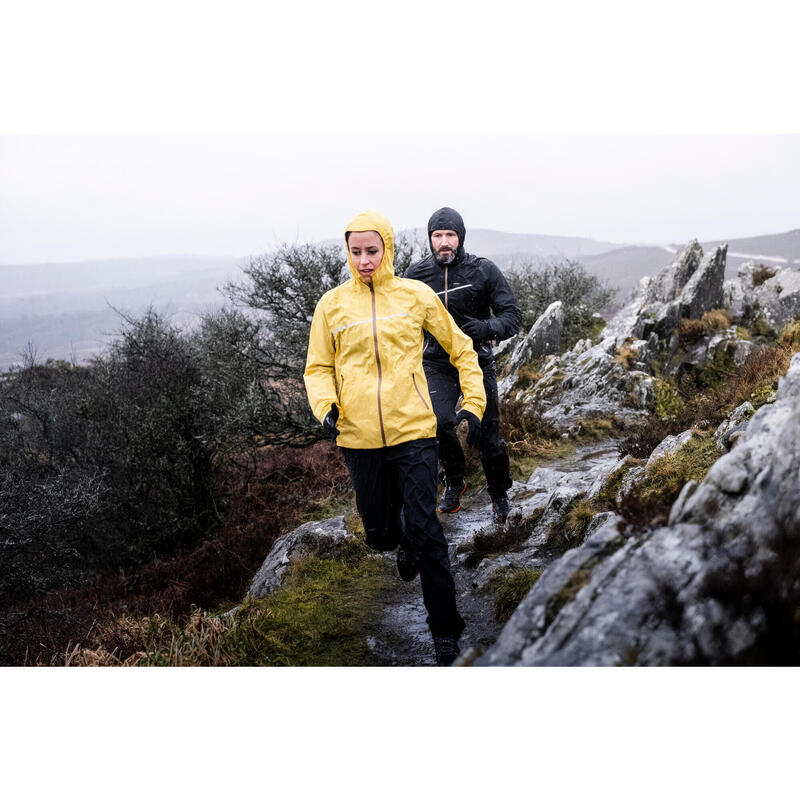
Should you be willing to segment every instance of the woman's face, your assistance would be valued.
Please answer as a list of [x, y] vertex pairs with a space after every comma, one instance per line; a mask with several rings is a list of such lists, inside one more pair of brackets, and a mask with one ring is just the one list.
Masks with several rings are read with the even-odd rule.
[[373, 274], [377, 271], [383, 257], [384, 251], [383, 241], [377, 231], [366, 231], [362, 232], [351, 232], [348, 239], [348, 245], [352, 262], [362, 281], [366, 283], [371, 283]]

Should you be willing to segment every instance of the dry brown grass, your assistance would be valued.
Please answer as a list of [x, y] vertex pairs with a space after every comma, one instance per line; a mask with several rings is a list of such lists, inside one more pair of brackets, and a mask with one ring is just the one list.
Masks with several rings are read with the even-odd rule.
[[758, 268], [753, 273], [753, 287], [755, 288], [761, 285], [776, 274], [776, 270], [768, 267], [762, 264], [760, 264]]
[[680, 322], [677, 328], [677, 335], [680, 348], [685, 349], [692, 345], [705, 335], [705, 330], [701, 320], [695, 319], [683, 318]]
[[626, 370], [630, 370], [637, 359], [639, 355], [630, 346], [633, 340], [628, 337], [619, 348], [614, 359], [616, 363], [621, 364]]
[[732, 315], [728, 309], [721, 308], [719, 309], [713, 309], [704, 313], [701, 318], [701, 323], [706, 333], [722, 331], [730, 327], [732, 323]]

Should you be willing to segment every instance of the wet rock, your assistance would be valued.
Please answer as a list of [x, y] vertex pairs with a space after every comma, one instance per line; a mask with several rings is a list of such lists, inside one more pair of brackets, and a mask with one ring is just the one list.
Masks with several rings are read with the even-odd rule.
[[748, 400], [735, 409], [718, 427], [714, 433], [717, 449], [722, 453], [728, 452], [744, 430], [749, 420], [752, 416], [754, 412], [754, 407]]
[[536, 321], [526, 336], [516, 347], [509, 360], [508, 373], [498, 384], [498, 390], [501, 396], [505, 396], [517, 380], [519, 368], [532, 360], [543, 356], [557, 353], [560, 348], [561, 337], [563, 329], [564, 315], [562, 301], [556, 301], [550, 305]]
[[766, 281], [754, 290], [755, 303], [762, 314], [770, 330], [777, 335], [787, 323], [793, 321], [800, 312], [800, 267], [793, 266], [777, 270], [774, 276]]
[[635, 534], [622, 533], [612, 520], [604, 525], [582, 544], [548, 567], [510, 619], [495, 643], [476, 663], [504, 665], [633, 664], [710, 664], [781, 663], [781, 653], [791, 646], [791, 635], [783, 637], [780, 627], [800, 602], [800, 590], [796, 579], [800, 562], [800, 369], [800, 353], [779, 383], [776, 401], [757, 410], [733, 451], [719, 458], [699, 485], [685, 487], [672, 509], [667, 526]]
[[705, 312], [721, 307], [723, 300], [723, 286], [727, 249], [727, 245], [720, 245], [711, 253], [705, 256], [699, 266], [693, 273], [685, 285], [678, 301], [681, 311], [681, 316], [695, 319], [699, 319]]
[[262, 598], [274, 591], [282, 582], [286, 571], [292, 562], [303, 556], [323, 556], [335, 554], [345, 541], [354, 537], [346, 531], [343, 515], [322, 521], [311, 521], [277, 539], [258, 572], [253, 579], [248, 591], [248, 596], [255, 598]]

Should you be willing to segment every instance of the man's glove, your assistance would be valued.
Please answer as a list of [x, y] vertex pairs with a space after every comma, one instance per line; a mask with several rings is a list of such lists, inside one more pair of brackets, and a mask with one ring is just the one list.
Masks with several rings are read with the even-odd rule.
[[340, 432], [336, 426], [336, 422], [339, 416], [339, 411], [336, 403], [333, 403], [331, 409], [323, 420], [322, 426], [324, 436], [332, 441], [335, 441]]
[[481, 422], [474, 414], [462, 408], [456, 415], [456, 428], [463, 421], [467, 421], [468, 425], [467, 444], [474, 449], [479, 449], [481, 433]]
[[488, 321], [466, 316], [464, 320], [460, 325], [463, 332], [475, 340], [480, 341], [486, 340], [492, 338], [491, 333], [491, 329]]

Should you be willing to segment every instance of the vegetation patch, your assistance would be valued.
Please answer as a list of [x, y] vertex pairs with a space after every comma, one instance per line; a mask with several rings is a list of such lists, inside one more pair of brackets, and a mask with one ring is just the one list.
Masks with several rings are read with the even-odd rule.
[[712, 430], [697, 431], [681, 449], [673, 453], [669, 453], [655, 460], [635, 489], [624, 496], [618, 510], [620, 514], [635, 531], [666, 523], [670, 509], [684, 485], [690, 480], [701, 482], [719, 456]]
[[591, 416], [578, 419], [579, 427], [578, 439], [602, 440], [616, 435], [625, 430], [626, 424], [622, 418], [615, 415], [610, 417]]
[[630, 458], [618, 468], [609, 474], [602, 488], [595, 499], [595, 506], [599, 511], [606, 510], [615, 510], [618, 508], [617, 497], [622, 487], [625, 477], [633, 466], [636, 465], [636, 459]]
[[753, 287], [755, 288], [762, 285], [765, 282], [771, 278], [776, 274], [777, 271], [762, 264], [761, 264], [753, 271], [752, 276]]
[[184, 626], [158, 615], [140, 620], [121, 618], [99, 630], [94, 637], [96, 648], [68, 652], [66, 663], [74, 665], [191, 666], [307, 666], [376, 665], [380, 663], [367, 646], [366, 634], [380, 613], [381, 599], [393, 581], [385, 561], [368, 555], [365, 544], [350, 543], [347, 550], [335, 558], [325, 559], [311, 557], [299, 560], [289, 568], [284, 584], [267, 598], [247, 601], [232, 617], [220, 617], [195, 611]]
[[771, 334], [771, 329], [763, 313], [764, 312], [759, 312], [756, 316], [751, 328], [751, 332], [753, 336], [767, 337]]
[[547, 536], [547, 544], [562, 553], [583, 543], [590, 523], [597, 511], [596, 507], [593, 502], [585, 499], [583, 495], [579, 495], [568, 504], [560, 518], [552, 524]]
[[[507, 444], [511, 465], [512, 477], [518, 480], [527, 478], [542, 460], [556, 458], [568, 455], [574, 448], [574, 442], [562, 437], [554, 426], [544, 419], [543, 410], [539, 405], [511, 399], [505, 399], [500, 402], [500, 434]], [[480, 469], [480, 459], [471, 448], [464, 448], [468, 471], [471, 460], [475, 462], [476, 471]], [[476, 476], [480, 481], [482, 472], [476, 472]]]
[[710, 310], [704, 313], [701, 318], [701, 323], [706, 334], [722, 331], [727, 329], [731, 326], [732, 320], [731, 310], [724, 308]]
[[678, 391], [674, 379], [664, 379], [657, 377], [653, 377], [653, 398], [651, 408], [654, 414], [660, 419], [669, 419], [679, 417], [685, 409], [685, 402]]
[[617, 353], [614, 358], [615, 362], [622, 365], [626, 370], [630, 370], [638, 359], [638, 352], [631, 347], [633, 340], [629, 336], [618, 349]]
[[517, 373], [517, 379], [513, 387], [513, 391], [517, 391], [528, 388], [540, 380], [543, 375], [542, 367], [544, 362], [544, 357], [533, 359], [520, 367]]
[[506, 622], [542, 574], [542, 570], [523, 567], [513, 567], [498, 572], [491, 576], [487, 584], [487, 588], [493, 596], [493, 607], [495, 618], [498, 622]]
[[793, 320], [783, 327], [779, 335], [778, 340], [779, 344], [783, 347], [792, 349], [794, 351], [800, 350], [800, 320]]
[[468, 553], [464, 564], [469, 567], [475, 567], [483, 558], [490, 557], [509, 550], [523, 543], [533, 532], [543, 515], [545, 508], [537, 508], [528, 517], [523, 517], [521, 513], [515, 513], [511, 514], [504, 525], [499, 525], [478, 531], [471, 542], [461, 545], [458, 551]]
[[677, 328], [677, 335], [680, 349], [686, 350], [702, 338], [706, 333], [703, 325], [700, 319], [682, 318]]

